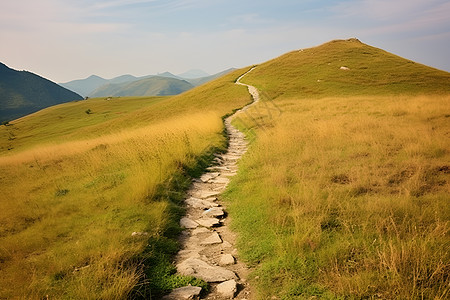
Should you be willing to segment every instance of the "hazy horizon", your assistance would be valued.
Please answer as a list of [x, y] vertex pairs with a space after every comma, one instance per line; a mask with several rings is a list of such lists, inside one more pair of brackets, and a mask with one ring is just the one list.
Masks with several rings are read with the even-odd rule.
[[112, 78], [126, 74], [138, 76], [168, 72], [179, 74], [192, 69], [200, 69], [212, 74], [234, 67], [238, 68], [263, 62], [295, 49], [317, 46], [330, 40], [356, 37], [364, 43], [380, 48], [408, 59], [450, 72], [450, 2], [442, 0], [379, 0], [315, 1], [309, 0], [299, 1], [289, 0], [281, 1], [167, 0], [125, 0], [103, 1], [44, 0], [40, 1], [23, 0], [19, 1], [3, 1], [0, 5], [0, 36], [3, 42], [0, 60], [10, 68], [32, 72], [56, 82], [63, 82], [86, 78], [94, 74], [104, 78]]

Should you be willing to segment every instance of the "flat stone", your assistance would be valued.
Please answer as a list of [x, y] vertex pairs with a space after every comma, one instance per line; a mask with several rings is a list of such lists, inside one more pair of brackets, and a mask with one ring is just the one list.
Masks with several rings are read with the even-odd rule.
[[235, 160], [240, 159], [240, 155], [237, 155], [229, 153], [229, 154], [224, 155], [223, 158], [225, 160]]
[[201, 240], [200, 245], [207, 245], [218, 244], [222, 243], [222, 239], [220, 237], [217, 232], [213, 232], [213, 233], [202, 241]]
[[228, 184], [230, 181], [230, 179], [225, 177], [220, 176], [222, 177], [218, 177], [214, 179], [211, 179], [210, 182], [216, 184]]
[[232, 244], [227, 241], [223, 241], [222, 248], [225, 249], [234, 247], [232, 245]]
[[203, 199], [206, 201], [213, 202], [217, 200], [219, 198], [215, 197], [211, 197]]
[[211, 176], [207, 173], [208, 174], [204, 174], [200, 177], [200, 181], [204, 183], [205, 183], [212, 179], [213, 178], [215, 178]]
[[195, 221], [202, 226], [210, 228], [208, 227], [211, 227], [216, 226], [220, 224], [220, 220], [216, 218], [215, 218], [205, 217], [207, 218], [202, 218]]
[[199, 295], [202, 289], [201, 287], [191, 286], [184, 286], [186, 287], [181, 287], [173, 290], [170, 294], [163, 297], [164, 300], [188, 300], [199, 299]]
[[218, 191], [199, 190], [201, 191], [197, 191], [196, 194], [198, 198], [205, 199], [220, 194], [220, 192]]
[[219, 207], [213, 207], [209, 209], [204, 211], [202, 214], [203, 216], [212, 217], [222, 217], [224, 214], [223, 208]]
[[235, 273], [222, 267], [212, 266], [205, 262], [197, 258], [189, 258], [184, 261], [176, 266], [179, 273], [183, 275], [189, 276], [193, 276], [204, 280], [207, 282], [221, 282], [233, 279], [237, 279]]
[[235, 258], [230, 254], [222, 254], [219, 261], [219, 265], [224, 266], [231, 265], [235, 264]]
[[237, 171], [232, 171], [234, 172], [230, 172], [222, 173], [221, 176], [228, 177], [232, 177], [237, 174]]
[[200, 258], [199, 250], [197, 249], [193, 249], [195, 250], [180, 250], [178, 253], [179, 256], [185, 258], [183, 259], [192, 258]]
[[211, 172], [203, 174], [200, 178], [201, 181], [205, 183], [212, 179], [213, 179], [219, 176], [221, 174], [218, 172]]
[[184, 217], [185, 218], [181, 218], [180, 222], [180, 226], [188, 229], [192, 229], [197, 228], [199, 224], [196, 222], [188, 218]]
[[218, 206], [218, 204], [210, 201], [193, 197], [191, 197], [185, 200], [186, 204], [195, 208], [203, 209], [207, 209]]
[[198, 228], [197, 228], [192, 231], [192, 235], [196, 235], [206, 233], [212, 232], [210, 230], [204, 227], [200, 227]]
[[234, 298], [234, 296], [237, 291], [237, 284], [235, 280], [229, 280], [218, 284], [216, 288], [218, 293], [223, 297], [229, 298], [230, 299]]
[[225, 170], [229, 170], [229, 168], [225, 166], [214, 166], [212, 167], [208, 167], [207, 170], [219, 170], [219, 171], [223, 170], [227, 171]]

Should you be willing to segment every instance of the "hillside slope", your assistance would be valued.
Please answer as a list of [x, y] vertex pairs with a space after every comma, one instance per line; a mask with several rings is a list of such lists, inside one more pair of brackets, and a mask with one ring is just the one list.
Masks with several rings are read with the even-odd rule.
[[[247, 70], [240, 70], [174, 97], [100, 98], [61, 104], [11, 122], [10, 126], [0, 126], [0, 212], [0, 298], [39, 299], [46, 296], [57, 299], [85, 299], [89, 298], [110, 299], [161, 299], [161, 293], [188, 283], [201, 284], [198, 280], [174, 275], [171, 256], [176, 249], [179, 230], [179, 220], [183, 210], [182, 198], [185, 190], [214, 157], [213, 152], [226, 147], [226, 138], [223, 133], [223, 116], [248, 103], [250, 99], [245, 87], [235, 85], [234, 80]], [[146, 232], [135, 237], [132, 232]]]
[[75, 100], [82, 100], [81, 96], [71, 91], [66, 89], [51, 81], [30, 72], [24, 71], [17, 71], [12, 69], [1, 63], [0, 64], [0, 121], [8, 121], [37, 111], [43, 108], [58, 104]]
[[259, 65], [247, 78], [258, 88], [266, 92], [271, 98], [295, 96], [302, 97], [348, 96], [361, 95], [406, 94], [429, 93], [450, 93], [450, 73], [432, 68], [400, 57], [385, 51], [365, 44], [356, 39], [348, 40], [335, 40], [313, 48], [296, 50]]
[[91, 97], [120, 96], [154, 96], [177, 95], [194, 87], [193, 85], [184, 80], [174, 78], [158, 76], [152, 77], [135, 81], [116, 84], [109, 84], [101, 86], [88, 95]]
[[257, 291], [257, 299], [358, 299], [448, 299], [450, 255], [448, 251], [450, 215], [448, 204], [450, 189], [450, 140], [448, 134], [450, 130], [450, 74], [402, 58], [352, 39], [330, 42], [317, 47], [289, 53], [258, 66], [243, 78], [242, 82], [258, 86], [262, 98], [258, 105], [249, 109], [235, 124], [248, 135], [252, 142], [248, 154], [241, 159], [239, 172], [230, 185], [226, 196], [230, 215], [239, 234], [238, 247], [240, 254], [253, 268], [253, 285]]

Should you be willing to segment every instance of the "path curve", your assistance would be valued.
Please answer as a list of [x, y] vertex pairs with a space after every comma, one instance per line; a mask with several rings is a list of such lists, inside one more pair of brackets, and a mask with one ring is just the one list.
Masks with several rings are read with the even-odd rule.
[[[246, 86], [254, 101], [241, 109], [224, 121], [229, 141], [229, 145], [226, 154], [215, 154], [214, 165], [207, 168], [207, 172], [202, 175], [199, 179], [195, 179], [185, 200], [187, 208], [185, 217], [181, 219], [180, 225], [185, 228], [180, 238], [181, 248], [175, 258], [178, 273], [185, 275], [190, 275], [207, 281], [210, 287], [210, 292], [200, 299], [238, 299], [242, 300], [251, 298], [251, 291], [246, 279], [249, 271], [245, 264], [240, 261], [235, 244], [236, 237], [229, 227], [230, 220], [227, 216], [225, 204], [217, 198], [226, 188], [232, 176], [236, 175], [238, 167], [237, 163], [240, 158], [247, 150], [248, 143], [245, 139], [245, 135], [234, 127], [231, 122], [236, 115], [246, 110], [250, 106], [259, 101], [259, 93], [255, 87], [241, 83], [241, 79], [255, 68], [254, 67], [236, 79], [236, 84]], [[163, 299], [199, 299], [200, 288], [188, 286], [177, 289]]]

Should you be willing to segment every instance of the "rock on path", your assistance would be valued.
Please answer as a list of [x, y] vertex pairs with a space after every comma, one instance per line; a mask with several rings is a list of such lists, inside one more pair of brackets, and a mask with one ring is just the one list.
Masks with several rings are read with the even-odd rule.
[[163, 300], [179, 300], [184, 299], [188, 300], [195, 299], [199, 299], [199, 295], [201, 291], [202, 287], [189, 286], [184, 287], [178, 288], [174, 290], [168, 295], [164, 297], [163, 296]]
[[[228, 134], [229, 142], [227, 153], [223, 154], [216, 154], [214, 160], [215, 165], [208, 167], [206, 172], [199, 179], [195, 179], [185, 201], [187, 207], [186, 212], [187, 216], [181, 219], [180, 224], [185, 230], [180, 238], [182, 248], [176, 256], [175, 261], [178, 273], [204, 279], [210, 286], [210, 293], [201, 299], [251, 299], [251, 292], [246, 280], [248, 269], [240, 260], [234, 245], [235, 241], [235, 234], [229, 229], [226, 209], [218, 197], [226, 188], [232, 176], [236, 175], [238, 167], [237, 163], [247, 149], [247, 142], [244, 135], [231, 124], [232, 118], [238, 113], [247, 109], [248, 105], [234, 115], [225, 119], [224, 123]], [[197, 299], [200, 292], [192, 296], [181, 294], [181, 291], [193, 291], [193, 287], [188, 286], [174, 291], [165, 297], [173, 297], [168, 299]], [[247, 86], [255, 104], [259, 99], [257, 88], [240, 83], [241, 78], [248, 72], [237, 79], [236, 84]]]

